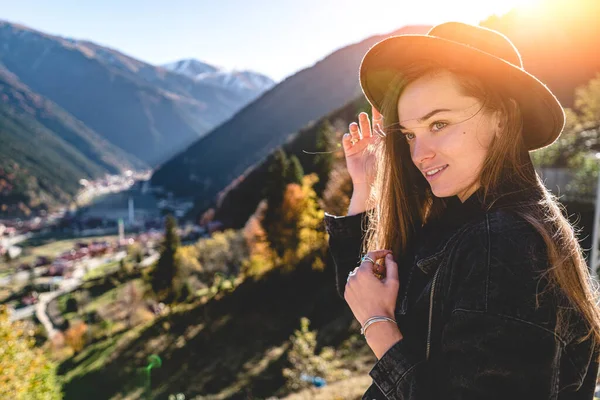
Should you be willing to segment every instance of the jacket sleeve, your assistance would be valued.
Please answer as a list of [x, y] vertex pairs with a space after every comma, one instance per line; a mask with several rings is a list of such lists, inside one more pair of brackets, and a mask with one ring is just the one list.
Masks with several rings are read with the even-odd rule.
[[360, 264], [362, 242], [364, 238], [368, 221], [368, 216], [366, 211], [358, 214], [346, 216], [336, 216], [325, 212], [324, 221], [325, 227], [329, 237], [328, 242], [329, 246], [329, 250], [335, 265], [336, 289], [339, 296], [344, 300], [344, 293], [347, 277], [349, 272]]
[[406, 337], [395, 344], [379, 359], [370, 372], [374, 382], [387, 399], [502, 399], [515, 398], [532, 400], [555, 398], [559, 384], [558, 368], [564, 342], [553, 333], [552, 306], [534, 310], [536, 281], [530, 272], [541, 265], [540, 258], [526, 252], [537, 245], [513, 232], [491, 238], [483, 232], [473, 232], [467, 240], [462, 241], [446, 267], [450, 268], [435, 290], [443, 290], [434, 300], [434, 307], [443, 309], [443, 314], [436, 313], [438, 320], [433, 322], [433, 335], [430, 359], [425, 361], [425, 353], [409, 342], [412, 338]]

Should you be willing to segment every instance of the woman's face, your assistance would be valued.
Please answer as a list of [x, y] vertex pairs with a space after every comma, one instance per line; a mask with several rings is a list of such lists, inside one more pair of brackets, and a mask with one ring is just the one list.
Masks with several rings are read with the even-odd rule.
[[[401, 133], [409, 145], [412, 161], [428, 181], [435, 197], [446, 197], [458, 195], [461, 201], [466, 200], [479, 186], [478, 178], [489, 147], [498, 129], [498, 121], [496, 114], [488, 115], [482, 108], [482, 103], [475, 98], [464, 95], [455, 76], [444, 70], [434, 75], [424, 76], [408, 84], [400, 96], [398, 103], [398, 111]], [[446, 167], [432, 176], [427, 176], [425, 172], [440, 167]]]

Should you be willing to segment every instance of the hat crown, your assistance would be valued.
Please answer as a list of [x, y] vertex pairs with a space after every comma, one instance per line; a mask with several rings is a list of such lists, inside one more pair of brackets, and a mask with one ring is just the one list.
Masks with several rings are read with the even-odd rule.
[[455, 22], [442, 23], [431, 28], [427, 35], [436, 37], [456, 42], [476, 49], [487, 53], [504, 60], [523, 70], [523, 66], [520, 54], [511, 41], [505, 36], [499, 32], [478, 26]]

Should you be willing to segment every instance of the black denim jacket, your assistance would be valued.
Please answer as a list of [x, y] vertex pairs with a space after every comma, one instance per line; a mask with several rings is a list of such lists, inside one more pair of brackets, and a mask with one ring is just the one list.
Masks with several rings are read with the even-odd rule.
[[[403, 339], [395, 343], [375, 364], [369, 373], [373, 381], [362, 399], [545, 399], [592, 399], [598, 372], [597, 354], [589, 340], [576, 345], [574, 336], [585, 329], [582, 319], [573, 313], [572, 321], [577, 330], [565, 338], [554, 334], [556, 308], [561, 304], [565, 307], [565, 297], [555, 290], [539, 297], [541, 308], [535, 309], [535, 293], [544, 289], [546, 281], [540, 274], [548, 270], [545, 242], [535, 229], [507, 207], [499, 207], [485, 212], [478, 196], [481, 188], [462, 204], [456, 195], [448, 200], [448, 205], [442, 218], [421, 228], [413, 250], [408, 254], [394, 255], [399, 269], [400, 286], [395, 314]], [[325, 226], [329, 236], [329, 246], [336, 270], [336, 288], [342, 300], [348, 273], [359, 264], [361, 243], [368, 216], [364, 213], [348, 216], [335, 216], [325, 212]]]

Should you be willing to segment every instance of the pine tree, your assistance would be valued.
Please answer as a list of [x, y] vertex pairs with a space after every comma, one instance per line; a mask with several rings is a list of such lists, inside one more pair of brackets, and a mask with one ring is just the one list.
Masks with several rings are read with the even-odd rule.
[[304, 175], [304, 171], [301, 164], [299, 160], [295, 155], [290, 155], [288, 163], [286, 173], [286, 178], [285, 180], [287, 184], [292, 183], [301, 184]]
[[151, 283], [152, 289], [159, 299], [169, 302], [173, 300], [176, 295], [175, 279], [180, 269], [180, 261], [178, 253], [178, 249], [180, 245], [180, 240], [177, 231], [177, 227], [175, 218], [169, 214], [166, 219], [165, 226], [165, 234], [163, 243], [160, 252], [160, 256], [151, 277]]
[[268, 178], [262, 195], [272, 204], [280, 204], [282, 199], [286, 184], [286, 174], [289, 162], [286, 153], [279, 147], [273, 154], [268, 171]]
[[283, 249], [279, 239], [279, 233], [277, 227], [278, 223], [281, 219], [281, 207], [285, 190], [287, 185], [288, 166], [289, 162], [284, 151], [280, 148], [274, 152], [272, 161], [269, 167], [268, 179], [266, 183], [264, 194], [268, 203], [263, 222], [263, 226], [267, 236], [267, 239], [278, 254], [283, 254]]
[[320, 153], [314, 156], [314, 161], [315, 172], [319, 178], [319, 181], [315, 184], [314, 189], [318, 196], [321, 196], [328, 183], [334, 160], [333, 157], [333, 153], [330, 152], [332, 147], [331, 139], [334, 135], [334, 131], [333, 127], [329, 121], [325, 120], [320, 125], [317, 132], [316, 143], [316, 151]]

